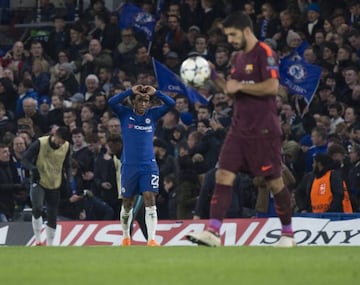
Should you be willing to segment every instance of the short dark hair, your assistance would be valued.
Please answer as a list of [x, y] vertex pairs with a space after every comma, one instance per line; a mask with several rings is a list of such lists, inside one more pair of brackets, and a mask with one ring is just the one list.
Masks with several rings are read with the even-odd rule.
[[328, 109], [336, 109], [339, 114], [341, 114], [342, 110], [343, 112], [343, 107], [341, 103], [337, 102], [333, 102], [335, 103], [331, 103], [328, 107]]
[[226, 28], [230, 28], [232, 27], [238, 29], [243, 30], [248, 27], [252, 30], [253, 30], [253, 25], [252, 21], [248, 15], [241, 11], [236, 11], [229, 15], [223, 22], [223, 27]]
[[58, 128], [55, 131], [55, 135], [65, 140], [67, 140], [69, 137], [69, 131], [67, 127], [64, 127], [62, 126]]
[[343, 155], [347, 154], [346, 153], [346, 149], [344, 148], [345, 147], [339, 144], [335, 143], [333, 144], [332, 145], [328, 147], [328, 149], [327, 153], [331, 156], [335, 154], [339, 153]]

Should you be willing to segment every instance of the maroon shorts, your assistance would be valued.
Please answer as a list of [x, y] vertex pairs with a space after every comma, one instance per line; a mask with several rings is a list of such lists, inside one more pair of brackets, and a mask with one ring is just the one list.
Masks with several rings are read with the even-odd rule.
[[260, 176], [272, 178], [277, 178], [281, 176], [281, 168], [282, 154], [281, 156], [282, 141], [280, 137], [272, 138], [250, 138], [228, 136], [226, 138], [222, 147], [219, 159], [219, 168], [227, 170], [235, 173], [242, 172], [246, 172], [256, 176]]

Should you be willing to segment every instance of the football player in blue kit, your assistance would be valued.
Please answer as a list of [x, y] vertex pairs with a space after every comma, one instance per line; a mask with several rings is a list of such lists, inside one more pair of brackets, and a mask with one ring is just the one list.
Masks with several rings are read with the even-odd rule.
[[[159, 182], [159, 169], [155, 157], [153, 146], [153, 140], [156, 122], [176, 104], [173, 99], [151, 86], [136, 85], [131, 88], [116, 95], [109, 99], [109, 105], [119, 118], [121, 123], [121, 132], [123, 140], [123, 148], [121, 158], [121, 195], [123, 199], [122, 206], [120, 213], [120, 220], [123, 230], [123, 235], [122, 246], [131, 246], [130, 227], [133, 216], [133, 209], [135, 200], [138, 194], [142, 195], [145, 206], [145, 220], [148, 236], [147, 244], [150, 246], [157, 246], [158, 244], [155, 240], [155, 235], [157, 223], [157, 212], [155, 202], [155, 197], [158, 192]], [[150, 99], [153, 95], [165, 103], [164, 105], [151, 107]], [[132, 106], [120, 104], [129, 96]]]

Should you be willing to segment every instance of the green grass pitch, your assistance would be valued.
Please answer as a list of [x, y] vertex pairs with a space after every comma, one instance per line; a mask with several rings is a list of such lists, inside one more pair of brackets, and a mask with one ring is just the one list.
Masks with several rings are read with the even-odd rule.
[[230, 284], [253, 285], [323, 285], [351, 285], [360, 284], [360, 247], [298, 247], [290, 249], [254, 246], [209, 248], [205, 247], [152, 247], [138, 246], [126, 247], [100, 246], [86, 247], [0, 247], [0, 276], [1, 284], [8, 285], [41, 285], [45, 284], [54, 285], [78, 285], [82, 284], [111, 285], [125, 284], [134, 285], [140, 284], [173, 285], [207, 284], [225, 285]]

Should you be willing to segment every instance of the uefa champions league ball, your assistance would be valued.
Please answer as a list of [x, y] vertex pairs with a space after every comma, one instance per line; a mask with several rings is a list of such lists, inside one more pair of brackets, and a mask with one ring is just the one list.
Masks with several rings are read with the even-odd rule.
[[180, 75], [183, 81], [187, 84], [195, 87], [199, 87], [204, 85], [206, 81], [210, 78], [211, 72], [211, 70], [209, 64], [206, 59], [200, 56], [193, 56], [195, 57], [190, 57], [184, 60], [181, 65], [180, 70]]

